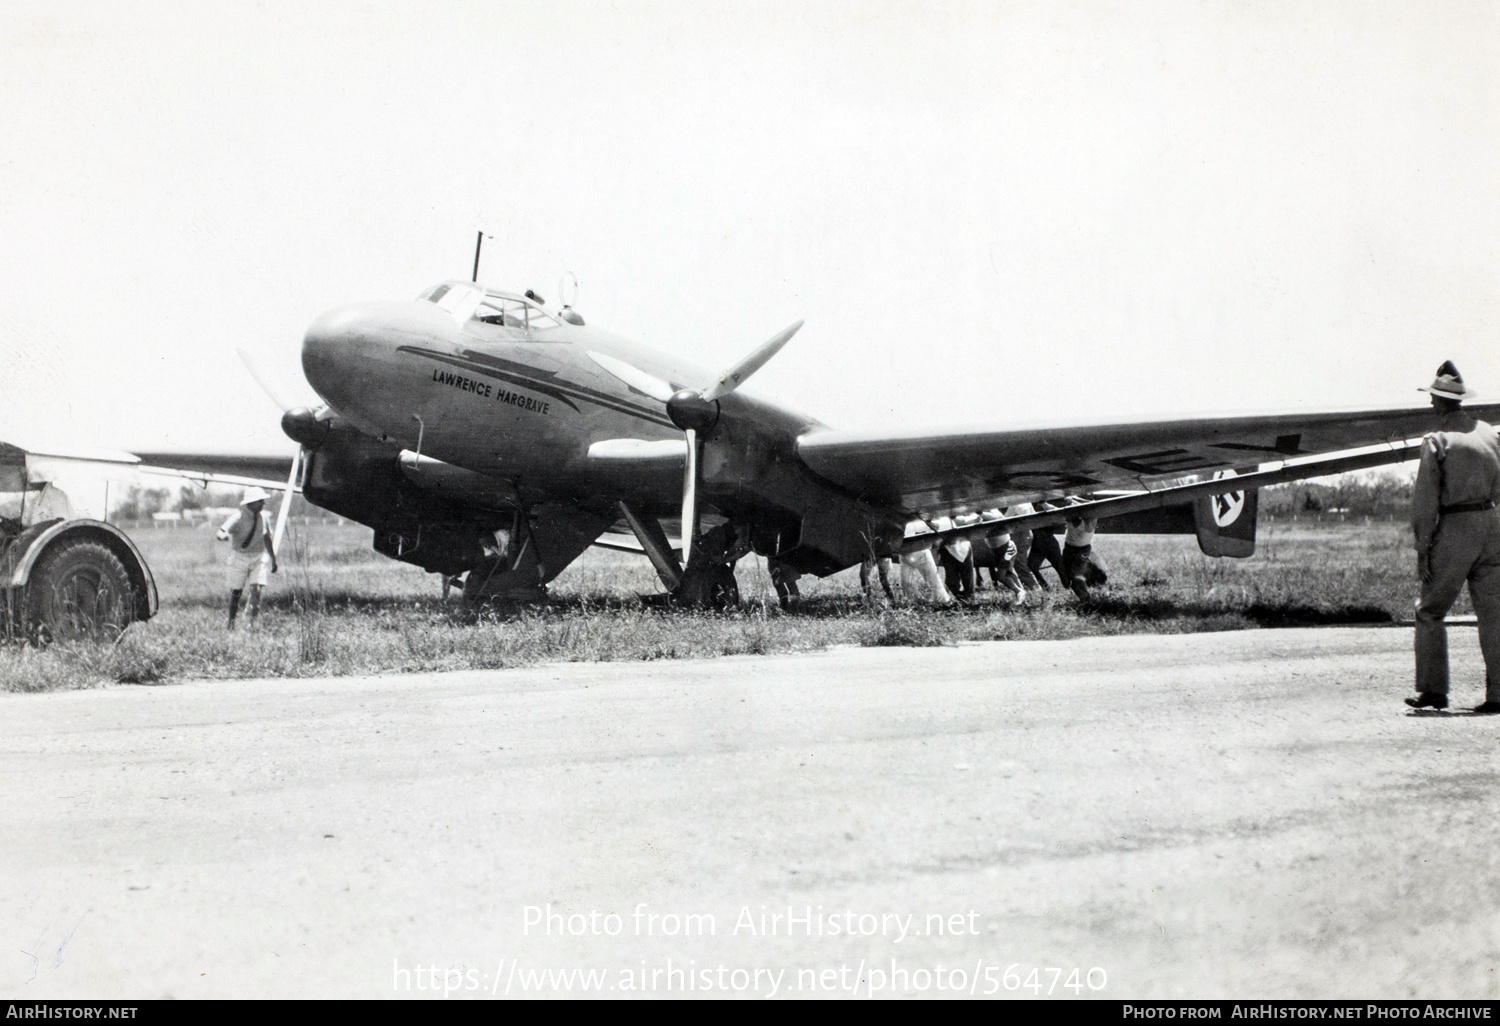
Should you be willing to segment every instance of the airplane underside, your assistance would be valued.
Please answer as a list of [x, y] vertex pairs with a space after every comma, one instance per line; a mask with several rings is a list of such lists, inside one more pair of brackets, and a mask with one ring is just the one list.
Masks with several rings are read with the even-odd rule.
[[314, 505], [373, 528], [375, 551], [452, 579], [463, 578], [464, 597], [472, 603], [495, 599], [511, 602], [541, 601], [546, 597], [546, 585], [622, 518], [635, 528], [669, 592], [686, 604], [724, 606], [738, 596], [732, 567], [747, 551], [784, 559], [801, 572], [826, 574], [860, 561], [858, 551], [840, 556], [804, 543], [797, 519], [786, 514], [726, 519], [710, 506], [706, 519], [720, 521], [704, 531], [686, 567], [669, 544], [656, 511], [601, 496], [588, 501], [550, 496], [428, 460], [413, 471], [414, 462], [395, 444], [378, 441], [335, 420], [323, 420], [316, 438], [307, 438], [302, 495]]

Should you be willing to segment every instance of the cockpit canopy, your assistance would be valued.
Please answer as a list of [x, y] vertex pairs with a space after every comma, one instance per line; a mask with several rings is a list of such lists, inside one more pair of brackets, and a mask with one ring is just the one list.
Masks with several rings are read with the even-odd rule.
[[461, 324], [472, 321], [518, 329], [530, 332], [558, 328], [559, 322], [538, 303], [522, 295], [486, 289], [474, 283], [449, 281], [436, 285], [423, 292], [417, 299], [431, 302], [448, 312]]

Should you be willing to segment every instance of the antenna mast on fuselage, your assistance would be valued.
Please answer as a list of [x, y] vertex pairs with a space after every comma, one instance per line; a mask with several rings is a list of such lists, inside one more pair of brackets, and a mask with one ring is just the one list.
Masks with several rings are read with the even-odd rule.
[[485, 236], [482, 230], [476, 232], [476, 243], [474, 261], [471, 281], [477, 283], [477, 277], [480, 261], [482, 242]]

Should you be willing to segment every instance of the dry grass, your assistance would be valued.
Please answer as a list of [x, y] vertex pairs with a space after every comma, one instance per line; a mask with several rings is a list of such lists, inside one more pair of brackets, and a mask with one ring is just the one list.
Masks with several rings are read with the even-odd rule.
[[39, 650], [12, 645], [0, 650], [0, 689], [14, 691], [85, 687], [109, 682], [150, 683], [190, 678], [287, 677], [506, 667], [550, 661], [650, 660], [809, 650], [838, 645], [934, 645], [993, 639], [1053, 639], [1106, 634], [1222, 630], [1309, 623], [1376, 622], [1409, 616], [1416, 589], [1407, 532], [1401, 523], [1262, 523], [1260, 554], [1246, 561], [1203, 558], [1191, 537], [1100, 536], [1099, 546], [1111, 568], [1111, 583], [1088, 608], [1056, 588], [1016, 611], [987, 589], [974, 609], [945, 610], [865, 602], [853, 570], [822, 581], [804, 579], [805, 605], [790, 614], [777, 608], [764, 564], [752, 557], [739, 566], [744, 607], [724, 615], [650, 609], [639, 598], [660, 589], [644, 558], [593, 550], [554, 582], [552, 604], [509, 615], [468, 613], [458, 602], [442, 603], [436, 578], [371, 552], [368, 529], [319, 524], [300, 528], [255, 629], [225, 630], [227, 595], [222, 582], [222, 551], [207, 529], [146, 530], [134, 533], [158, 580], [163, 609], [151, 623], [134, 625], [114, 643], [76, 643]]

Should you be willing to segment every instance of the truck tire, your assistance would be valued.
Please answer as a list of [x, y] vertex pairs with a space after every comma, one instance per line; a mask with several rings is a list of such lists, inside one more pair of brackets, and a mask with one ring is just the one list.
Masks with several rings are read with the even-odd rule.
[[49, 546], [32, 568], [27, 589], [25, 604], [28, 631], [37, 642], [98, 637], [113, 638], [133, 620], [136, 603], [126, 568], [117, 556], [101, 543], [84, 539], [63, 537]]

